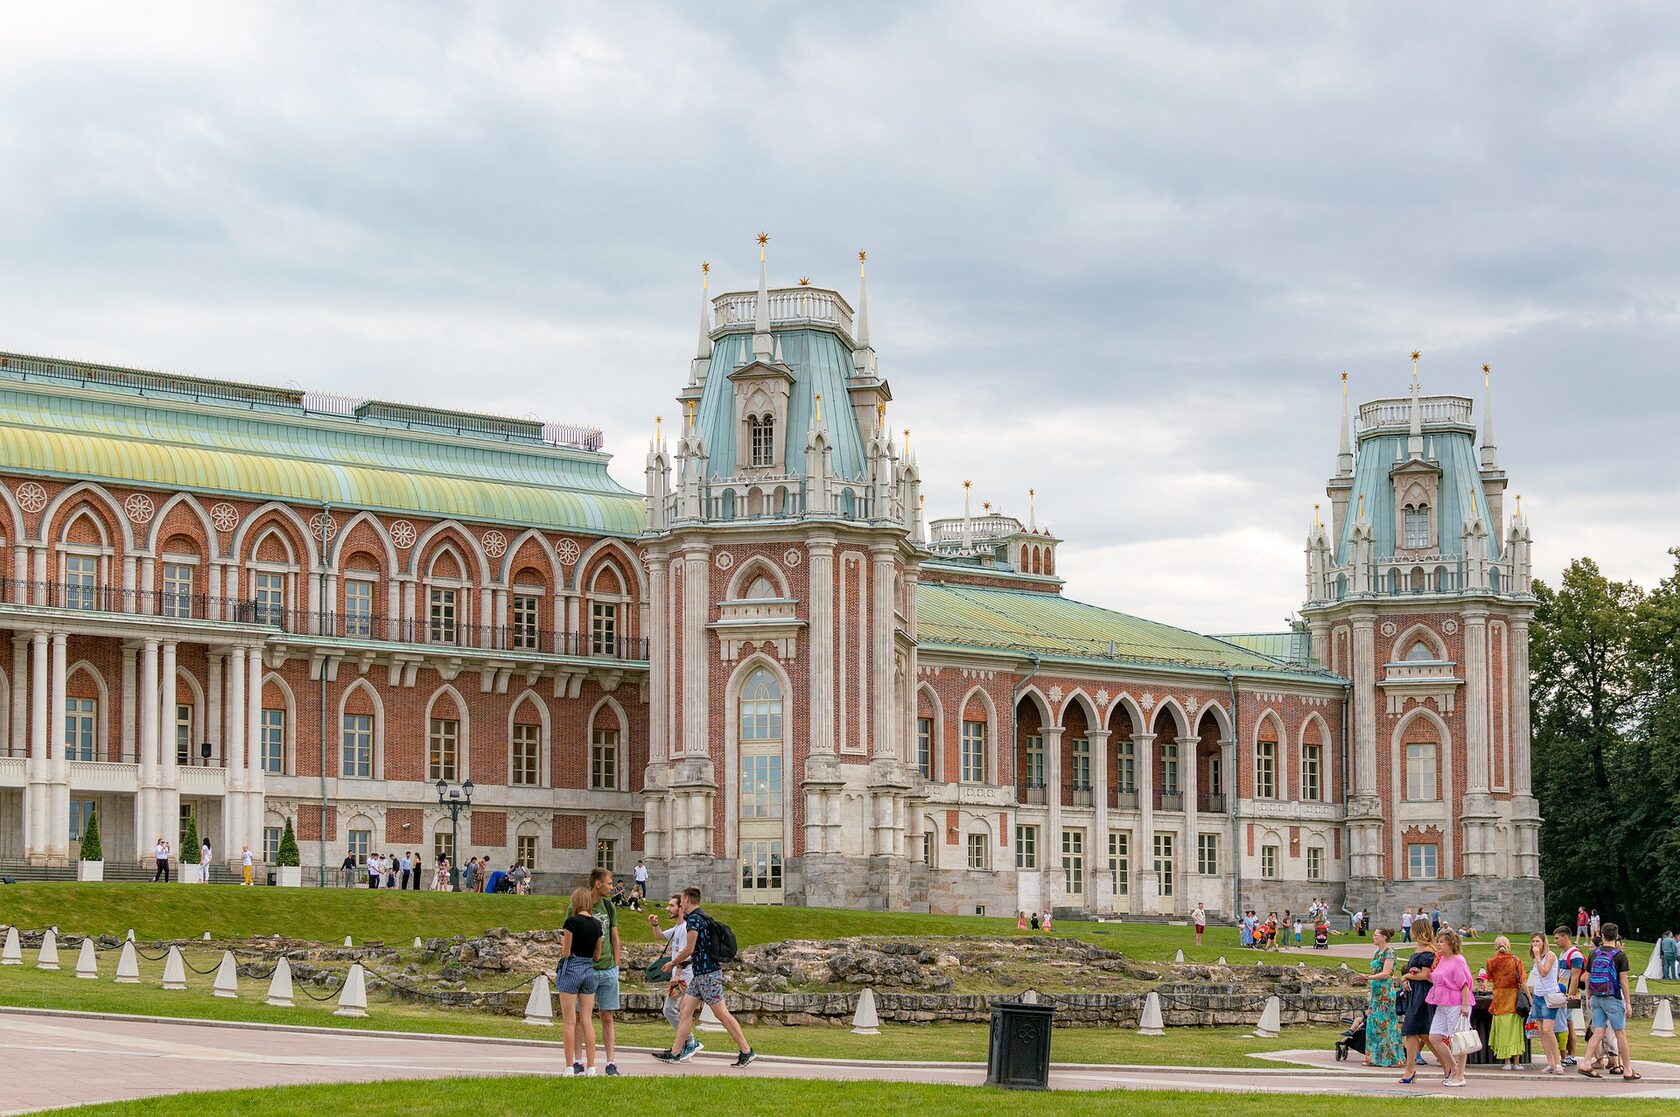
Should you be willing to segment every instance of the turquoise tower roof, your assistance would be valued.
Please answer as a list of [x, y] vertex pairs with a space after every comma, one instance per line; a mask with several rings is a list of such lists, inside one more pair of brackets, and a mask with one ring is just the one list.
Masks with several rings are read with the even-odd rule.
[[[823, 396], [823, 418], [832, 448], [832, 468], [837, 478], [859, 479], [866, 471], [863, 434], [858, 429], [847, 388], [853, 375], [853, 350], [847, 339], [832, 330], [813, 328], [771, 329], [780, 349], [782, 362], [794, 380], [789, 391], [786, 429], [777, 433], [789, 474], [805, 474], [805, 448], [817, 394]], [[736, 473], [738, 427], [733, 384], [728, 374], [753, 361], [751, 331], [725, 333], [715, 339], [710, 365], [697, 410], [696, 424], [707, 445], [709, 477], [729, 477]]]

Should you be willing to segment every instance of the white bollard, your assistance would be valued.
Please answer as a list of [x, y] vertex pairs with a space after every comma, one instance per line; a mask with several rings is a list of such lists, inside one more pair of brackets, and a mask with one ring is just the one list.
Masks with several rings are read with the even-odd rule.
[[860, 993], [852, 1024], [851, 1033], [872, 1036], [880, 1034], [879, 1019], [873, 989], [867, 987]]
[[21, 950], [21, 943], [16, 926], [12, 926], [7, 928], [3, 950], [0, 954], [0, 964], [7, 965], [21, 965], [23, 961]]
[[171, 945], [166, 959], [162, 982], [162, 989], [178, 991], [187, 989], [184, 962], [178, 946]]
[[211, 932], [205, 931], [202, 936], [202, 941], [211, 941], [212, 937]]
[[43, 935], [42, 942], [39, 950], [37, 968], [43, 970], [56, 970], [60, 968], [59, 963], [55, 929], [49, 928]]
[[1663, 977], [1660, 942], [1653, 945], [1652, 953], [1643, 972], [1642, 976], [1653, 979], [1659, 979]]
[[334, 1016], [357, 1017], [366, 1017], [367, 1003], [365, 972], [359, 963], [353, 963], [348, 973], [334, 1012]]
[[708, 1032], [724, 1032], [725, 1029], [709, 1005], [703, 1005], [699, 1020], [698, 1030]]
[[1649, 990], [1646, 976], [1642, 973], [1638, 978], [1634, 992], [1640, 994], [1649, 994]]
[[346, 934], [343, 945], [348, 948], [353, 946], [352, 936]]
[[1261, 1016], [1253, 1035], [1258, 1038], [1276, 1038], [1280, 1035], [1281, 1027], [1281, 1002], [1277, 996], [1269, 996], [1266, 1002]]
[[280, 957], [277, 962], [266, 997], [266, 1004], [278, 1007], [294, 1007], [291, 969], [288, 960], [284, 957]]
[[1174, 959], [1175, 963], [1185, 963], [1185, 957], [1182, 949], [1178, 949], [1175, 953], [1175, 957]]
[[1651, 1035], [1656, 1038], [1674, 1038], [1675, 1032], [1671, 1003], [1666, 997], [1657, 1001], [1652, 1024]]
[[1152, 990], [1148, 994], [1139, 1021], [1138, 1034], [1142, 1036], [1164, 1036], [1164, 1022], [1158, 993]]
[[139, 983], [138, 961], [135, 948], [132, 939], [124, 942], [118, 961], [115, 978], [115, 983], [132, 984]]
[[413, 947], [416, 949], [423, 949], [423, 943], [421, 937], [417, 935], [413, 941]]
[[524, 1011], [524, 1023], [536, 1026], [553, 1027], [553, 1005], [547, 975], [543, 974], [538, 976], [535, 980]]
[[237, 965], [231, 950], [225, 950], [213, 980], [213, 996], [234, 999], [238, 998], [237, 983]]
[[76, 968], [76, 977], [80, 979], [97, 980], [98, 976], [96, 955], [91, 938], [84, 937], [78, 956]]
[[1228, 964], [1225, 956], [1221, 955], [1218, 959], [1217, 964], [1220, 966], [1227, 966]]
[[1584, 1011], [1581, 1007], [1576, 1007], [1570, 1010], [1571, 1026], [1573, 1030], [1584, 1034], [1586, 1029], [1586, 1021]]

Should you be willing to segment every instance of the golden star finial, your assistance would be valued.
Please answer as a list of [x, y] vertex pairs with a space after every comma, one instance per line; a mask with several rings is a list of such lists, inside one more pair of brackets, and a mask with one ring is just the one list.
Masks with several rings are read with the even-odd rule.
[[809, 286], [811, 281], [809, 277], [800, 277], [798, 281], [798, 286]]
[[766, 245], [769, 239], [769, 235], [766, 233], [761, 231], [756, 238], [758, 245], [762, 246]]
[[1410, 355], [1411, 360], [1415, 362], [1419, 360], [1421, 355], [1420, 351], [1416, 350], [1413, 350]]
[[982, 505], [983, 511], [989, 512], [991, 509], [991, 503], [988, 501], [984, 501]]
[[867, 260], [867, 253], [863, 250], [859, 250], [858, 254], [858, 258], [861, 264]]
[[703, 274], [709, 274], [710, 266], [709, 261], [702, 261], [702, 268]]
[[1491, 370], [1491, 366], [1485, 362], [1481, 367], [1484, 374], [1488, 374]]
[[970, 488], [971, 482], [966, 479], [963, 483], [965, 490]]

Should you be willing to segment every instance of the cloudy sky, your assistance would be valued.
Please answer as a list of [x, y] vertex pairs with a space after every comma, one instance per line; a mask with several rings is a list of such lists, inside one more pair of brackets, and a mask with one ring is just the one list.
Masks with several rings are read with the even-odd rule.
[[870, 250], [872, 335], [921, 459], [931, 512], [958, 510], [962, 484], [1017, 515], [1036, 486], [1039, 517], [1063, 536], [1070, 595], [1208, 631], [1277, 628], [1302, 598], [1303, 537], [1334, 461], [1340, 369], [1361, 398], [1402, 392], [1417, 347], [1426, 390], [1480, 393], [1479, 364], [1493, 364], [1500, 454], [1532, 520], [1541, 574], [1590, 553], [1614, 576], [1655, 582], [1680, 539], [1675, 358], [1680, 335], [1680, 13], [1656, 5], [1026, 5], [946, 4], [12, 5], [0, 17], [0, 348], [596, 424], [606, 429], [616, 477], [636, 488], [654, 414], [671, 412], [692, 351], [699, 261], [714, 260], [714, 289], [754, 283], [754, 233], [769, 230], [772, 283], [806, 276], [853, 291], [856, 249]]

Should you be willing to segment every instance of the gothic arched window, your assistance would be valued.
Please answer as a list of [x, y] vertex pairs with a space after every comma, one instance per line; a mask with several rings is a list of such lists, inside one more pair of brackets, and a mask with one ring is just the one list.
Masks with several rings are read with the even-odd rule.
[[1430, 543], [1430, 533], [1429, 510], [1427, 504], [1408, 505], [1403, 509], [1404, 533], [1404, 546], [1410, 549], [1427, 548]]
[[774, 416], [767, 413], [760, 416], [749, 416], [750, 453], [749, 464], [754, 467], [765, 467], [773, 465], [775, 461], [774, 438]]

